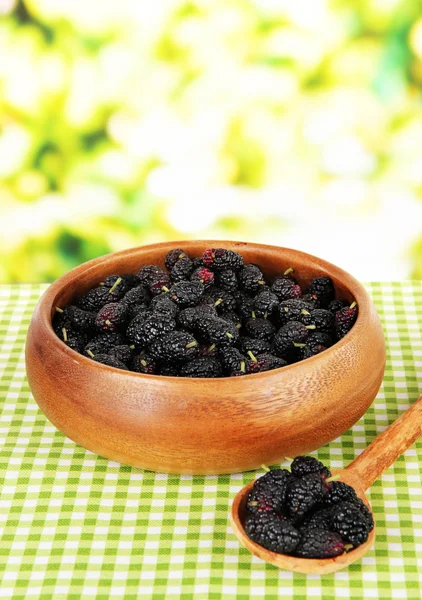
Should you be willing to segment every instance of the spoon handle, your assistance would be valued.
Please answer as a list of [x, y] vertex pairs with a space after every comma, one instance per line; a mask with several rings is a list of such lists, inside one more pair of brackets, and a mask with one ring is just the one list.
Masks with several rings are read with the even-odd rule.
[[345, 469], [352, 472], [361, 482], [363, 489], [369, 488], [372, 484], [418, 437], [422, 435], [422, 396], [382, 433]]

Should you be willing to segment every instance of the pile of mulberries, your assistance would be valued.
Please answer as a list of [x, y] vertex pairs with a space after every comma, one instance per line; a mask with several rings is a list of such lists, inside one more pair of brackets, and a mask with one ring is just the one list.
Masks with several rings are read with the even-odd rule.
[[330, 471], [318, 460], [309, 456], [299, 456], [293, 460], [290, 471], [286, 469], [278, 469], [272, 470], [256, 480], [246, 502], [245, 532], [253, 541], [273, 552], [305, 558], [331, 558], [352, 550], [365, 542], [374, 526], [372, 514], [352, 487], [331, 477]]
[[143, 266], [137, 274], [111, 274], [67, 307], [57, 306], [53, 321], [54, 332], [72, 349], [98, 362], [114, 367], [139, 373], [186, 377], [216, 377], [239, 376], [272, 370], [313, 356], [325, 350], [347, 334], [357, 318], [358, 305], [336, 297], [333, 281], [328, 276], [317, 276], [305, 285], [299, 283], [291, 267], [270, 281], [258, 264], [244, 264], [243, 256], [231, 250], [220, 248], [207, 249], [201, 257], [191, 257], [180, 247], [169, 252], [164, 258], [165, 269], [154, 265]]

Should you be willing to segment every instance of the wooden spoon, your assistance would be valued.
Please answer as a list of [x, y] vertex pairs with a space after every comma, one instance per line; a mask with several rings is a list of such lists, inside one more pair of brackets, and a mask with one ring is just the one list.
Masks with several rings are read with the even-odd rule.
[[[349, 466], [332, 474], [340, 475], [339, 479], [353, 487], [358, 495], [369, 508], [371, 507], [364, 493], [370, 486], [422, 433], [422, 396], [368, 446]], [[349, 552], [333, 558], [325, 559], [305, 559], [272, 552], [254, 542], [246, 535], [243, 524], [245, 520], [246, 504], [247, 497], [252, 488], [254, 480], [241, 489], [234, 499], [230, 518], [232, 527], [239, 541], [250, 551], [263, 560], [280, 568], [303, 573], [325, 574], [339, 570], [360, 559], [371, 547], [375, 539], [375, 527], [371, 532], [366, 542]]]

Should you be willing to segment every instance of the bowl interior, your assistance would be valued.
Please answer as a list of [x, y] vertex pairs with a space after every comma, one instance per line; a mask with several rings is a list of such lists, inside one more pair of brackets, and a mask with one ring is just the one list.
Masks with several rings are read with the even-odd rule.
[[56, 306], [62, 307], [70, 304], [78, 297], [97, 285], [109, 275], [118, 274], [137, 273], [141, 267], [148, 265], [155, 265], [164, 268], [164, 259], [167, 252], [176, 247], [182, 247], [191, 258], [202, 255], [205, 249], [212, 247], [224, 247], [238, 252], [243, 256], [245, 263], [255, 263], [259, 265], [268, 279], [272, 279], [279, 275], [283, 274], [286, 269], [293, 268], [295, 276], [304, 289], [315, 276], [328, 275], [333, 279], [336, 290], [336, 297], [345, 299], [351, 302], [356, 298], [356, 287], [360, 284], [345, 272], [331, 264], [310, 255], [297, 251], [283, 248], [240, 242], [204, 241], [188, 241], [165, 243], [142, 247], [107, 255], [86, 263], [74, 269], [60, 279], [61, 285], [57, 287], [51, 307], [51, 317]]

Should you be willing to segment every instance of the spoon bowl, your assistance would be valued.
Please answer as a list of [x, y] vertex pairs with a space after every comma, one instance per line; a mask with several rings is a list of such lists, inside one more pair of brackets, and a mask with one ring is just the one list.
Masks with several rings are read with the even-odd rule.
[[[339, 570], [360, 559], [370, 548], [373, 544], [375, 539], [375, 527], [370, 533], [366, 542], [351, 551], [335, 557], [326, 559], [306, 559], [273, 552], [252, 541], [247, 535], [244, 527], [246, 518], [246, 501], [249, 493], [253, 488], [254, 480], [241, 489], [236, 496], [233, 502], [230, 518], [232, 527], [236, 536], [242, 545], [246, 547], [250, 552], [266, 562], [283, 569], [308, 574], [314, 573], [319, 574], [326, 574]], [[338, 472], [340, 479], [354, 488], [359, 498], [371, 509], [369, 502], [362, 490], [355, 483], [355, 479], [345, 470]]]
[[[332, 472], [339, 480], [353, 487], [357, 495], [372, 512], [370, 504], [365, 494], [367, 488], [422, 434], [422, 396], [366, 448], [363, 453], [344, 469]], [[355, 562], [368, 552], [375, 541], [375, 526], [369, 534], [367, 541], [350, 551], [336, 557], [323, 559], [307, 559], [273, 552], [254, 542], [247, 535], [245, 530], [246, 510], [246, 503], [248, 495], [254, 484], [253, 480], [238, 492], [234, 499], [230, 516], [231, 526], [240, 543], [252, 553], [266, 562], [283, 569], [308, 574], [324, 574], [331, 573], [344, 568]]]

